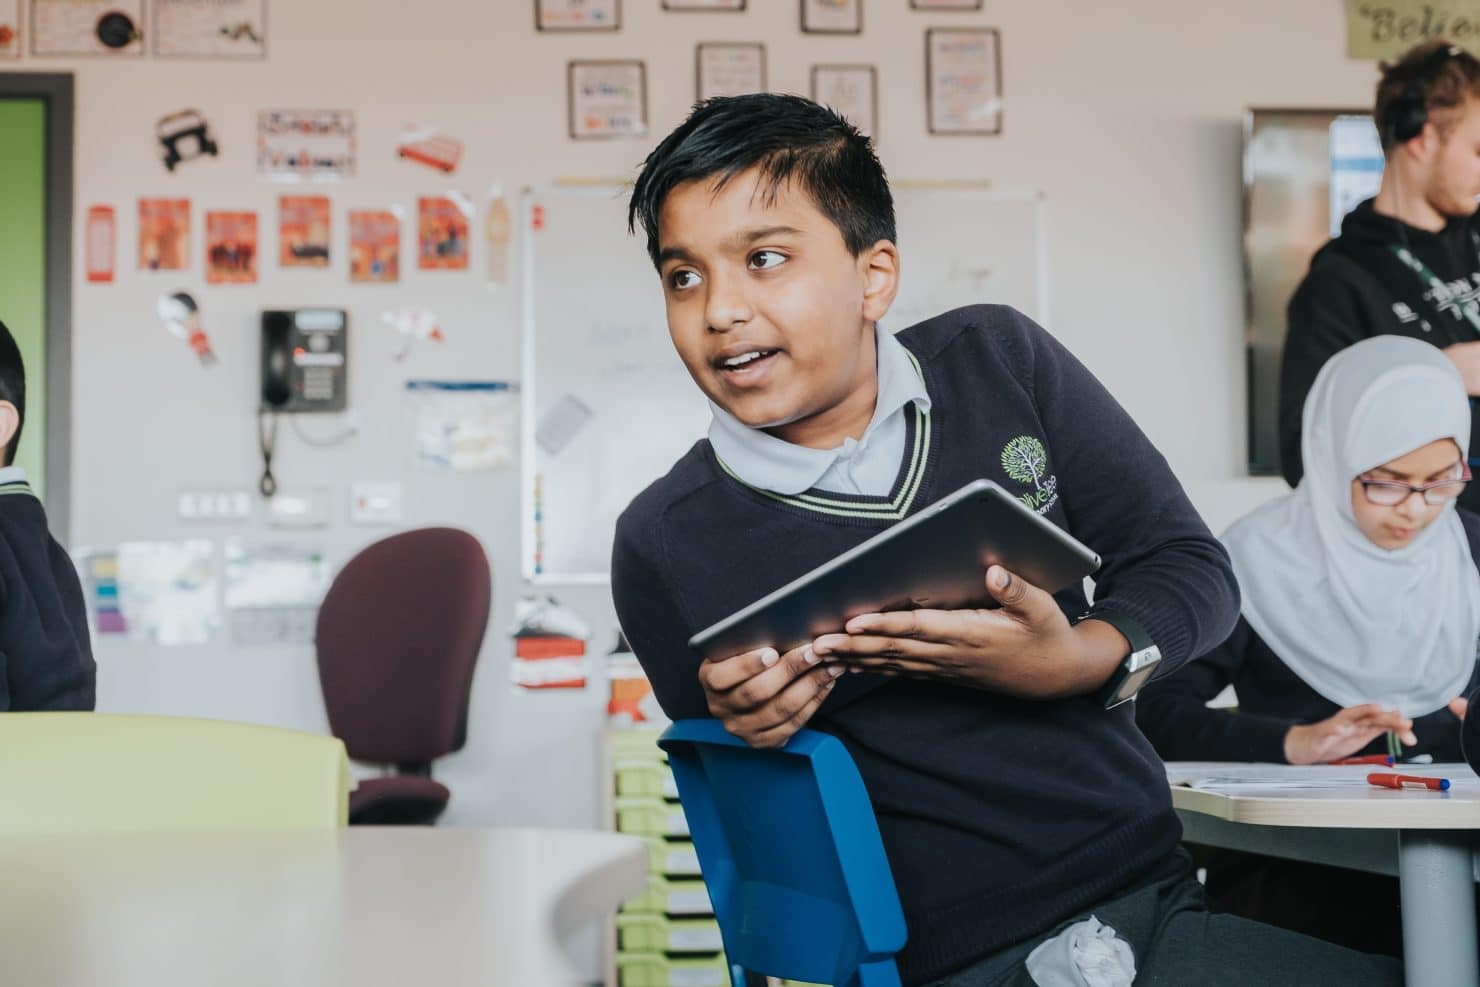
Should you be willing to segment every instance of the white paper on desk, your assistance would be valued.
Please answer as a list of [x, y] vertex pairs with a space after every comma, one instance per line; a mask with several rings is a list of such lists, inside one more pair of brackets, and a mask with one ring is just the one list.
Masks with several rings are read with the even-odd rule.
[[1400, 764], [1390, 768], [1379, 765], [1282, 765], [1266, 763], [1202, 762], [1170, 762], [1165, 766], [1170, 784], [1201, 790], [1232, 792], [1256, 790], [1307, 790], [1369, 787], [1365, 777], [1372, 771], [1390, 772], [1425, 777], [1445, 777], [1455, 784], [1475, 778], [1466, 764]]

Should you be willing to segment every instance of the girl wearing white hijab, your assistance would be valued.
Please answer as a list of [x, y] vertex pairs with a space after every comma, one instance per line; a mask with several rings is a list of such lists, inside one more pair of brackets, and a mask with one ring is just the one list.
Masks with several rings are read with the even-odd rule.
[[[1430, 754], [1437, 760], [1460, 761], [1459, 726], [1475, 673], [1480, 620], [1480, 520], [1453, 503], [1468, 481], [1469, 402], [1460, 374], [1439, 349], [1409, 337], [1379, 336], [1355, 344], [1331, 359], [1319, 374], [1304, 407], [1302, 445], [1306, 473], [1296, 490], [1256, 509], [1223, 535], [1242, 591], [1242, 617], [1228, 642], [1139, 694], [1137, 721], [1164, 759], [1324, 763], [1363, 753], [1386, 753], [1385, 734], [1396, 732], [1407, 755]], [[1311, 928], [1312, 911], [1331, 921], [1330, 901], [1352, 898], [1337, 888], [1347, 877], [1391, 881], [1334, 869], [1270, 862], [1260, 865], [1256, 882], [1270, 908], [1233, 909], [1249, 916], [1373, 950], [1375, 937], [1395, 944], [1398, 924], [1382, 918], [1374, 931], [1344, 915], [1321, 930]], [[1209, 892], [1229, 883], [1250, 884], [1248, 857], [1236, 868], [1209, 868]], [[1231, 684], [1238, 697], [1237, 713], [1206, 708], [1206, 702]], [[1305, 874], [1318, 908], [1273, 872]]]

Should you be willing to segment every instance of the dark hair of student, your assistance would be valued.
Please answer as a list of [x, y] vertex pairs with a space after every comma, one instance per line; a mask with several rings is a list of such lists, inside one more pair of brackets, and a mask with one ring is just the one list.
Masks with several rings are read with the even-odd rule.
[[1380, 64], [1381, 76], [1376, 89], [1374, 116], [1385, 152], [1419, 135], [1426, 122], [1432, 121], [1445, 138], [1458, 119], [1458, 111], [1469, 99], [1480, 99], [1480, 61], [1467, 51], [1444, 40], [1434, 40], [1414, 46], [1396, 62]]
[[656, 267], [659, 263], [658, 220], [664, 202], [675, 187], [688, 182], [718, 179], [719, 187], [751, 168], [760, 168], [763, 193], [770, 202], [789, 183], [806, 193], [815, 205], [841, 232], [846, 246], [855, 257], [879, 240], [896, 241], [893, 201], [886, 176], [869, 139], [832, 110], [799, 96], [762, 93], [709, 99], [698, 103], [688, 118], [648, 155], [633, 189], [629, 207], [629, 231], [635, 232], [639, 222], [647, 235], [647, 250]]
[[19, 422], [15, 433], [4, 450], [4, 466], [12, 465], [20, 441], [25, 415], [25, 380], [24, 367], [19, 347], [8, 328], [0, 320], [0, 400], [12, 403], [17, 409]]

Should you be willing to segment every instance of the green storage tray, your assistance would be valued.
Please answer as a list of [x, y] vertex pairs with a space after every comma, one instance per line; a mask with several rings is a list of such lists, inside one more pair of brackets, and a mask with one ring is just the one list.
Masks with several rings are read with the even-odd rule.
[[619, 916], [617, 922], [620, 950], [633, 952], [689, 953], [712, 954], [724, 950], [718, 922], [712, 918], [671, 918], [662, 915], [634, 913]]

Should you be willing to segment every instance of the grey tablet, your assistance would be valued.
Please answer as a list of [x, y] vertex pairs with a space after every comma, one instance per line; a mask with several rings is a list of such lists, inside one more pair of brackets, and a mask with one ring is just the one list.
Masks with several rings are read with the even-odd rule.
[[1063, 530], [1029, 509], [993, 482], [981, 478], [694, 635], [687, 643], [706, 657], [720, 659], [770, 645], [783, 653], [826, 633], [841, 632], [847, 620], [862, 614], [907, 609], [953, 609], [996, 606], [984, 587], [987, 567], [999, 563], [1047, 592], [1055, 592], [1098, 570], [1100, 557]]

